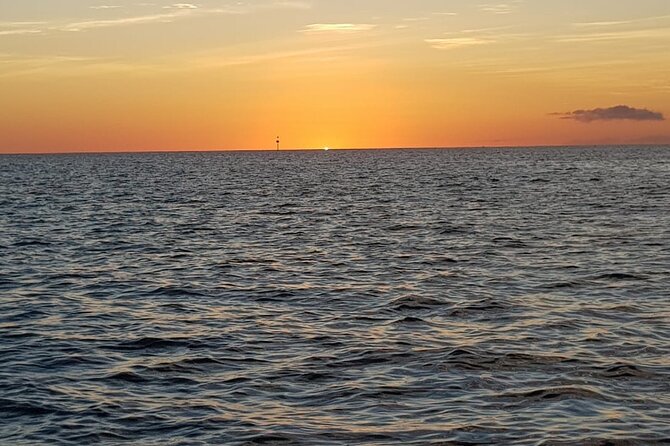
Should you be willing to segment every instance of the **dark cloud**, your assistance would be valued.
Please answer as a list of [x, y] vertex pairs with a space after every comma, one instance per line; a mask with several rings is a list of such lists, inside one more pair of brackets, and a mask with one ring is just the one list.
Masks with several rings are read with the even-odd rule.
[[666, 119], [662, 113], [646, 109], [639, 109], [624, 105], [619, 105], [608, 108], [598, 108], [590, 110], [578, 110], [566, 113], [554, 113], [563, 119], [574, 120], [581, 122], [589, 123], [595, 121], [623, 120], [646, 121], [662, 121]]

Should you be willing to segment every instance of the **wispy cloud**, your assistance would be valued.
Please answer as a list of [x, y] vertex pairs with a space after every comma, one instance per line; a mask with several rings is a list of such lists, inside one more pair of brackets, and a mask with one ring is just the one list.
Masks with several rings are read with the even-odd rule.
[[16, 35], [29, 34], [37, 34], [43, 31], [39, 28], [47, 23], [46, 22], [38, 21], [16, 21], [14, 22], [0, 21], [0, 36]]
[[580, 22], [572, 24], [577, 27], [603, 27], [623, 25], [633, 23], [633, 21], [598, 21], [594, 22]]
[[98, 20], [75, 22], [54, 28], [63, 31], [78, 32], [98, 28], [102, 28], [143, 24], [154, 23], [168, 23], [189, 16], [192, 10], [179, 8], [172, 12], [130, 17], [125, 17], [116, 19]]
[[626, 20], [581, 22], [573, 23], [574, 27], [581, 31], [561, 36], [557, 36], [555, 40], [559, 42], [570, 43], [609, 42], [613, 41], [666, 39], [670, 38], [670, 28], [662, 22], [670, 20], [670, 15], [662, 15], [657, 16]]
[[427, 15], [419, 16], [405, 17], [401, 19], [403, 23], [395, 26], [396, 29], [401, 29], [408, 28], [410, 23], [416, 23], [425, 22], [439, 18], [444, 18], [458, 16], [459, 14], [455, 12], [444, 12], [441, 11], [437, 12], [433, 12]]
[[196, 5], [189, 3], [176, 3], [171, 5], [163, 7], [166, 9], [196, 9], [200, 8]]
[[33, 34], [37, 34], [42, 32], [41, 30], [32, 28], [27, 28], [23, 29], [19, 28], [19, 29], [0, 30], [0, 36], [14, 35]]
[[369, 31], [377, 27], [373, 24], [363, 24], [341, 23], [318, 23], [316, 24], [311, 24], [304, 27], [300, 32], [309, 34], [326, 33], [355, 33]]
[[662, 27], [664, 28], [658, 28], [634, 30], [624, 30], [608, 32], [576, 34], [561, 36], [555, 39], [556, 41], [566, 43], [597, 42], [621, 40], [655, 39], [660, 38], [666, 39], [670, 37], [670, 28]]
[[573, 120], [585, 123], [590, 123], [596, 121], [629, 120], [634, 121], [662, 121], [666, 119], [662, 113], [646, 109], [640, 109], [624, 105], [613, 106], [615, 107], [603, 108], [599, 108], [587, 110], [580, 110], [564, 113], [553, 113], [561, 119]]
[[512, 13], [516, 9], [523, 3], [523, 0], [512, 0], [512, 1], [505, 3], [485, 4], [479, 5], [479, 9], [484, 12], [500, 15], [504, 15]]
[[49, 22], [41, 21], [0, 21], [0, 28], [3, 27], [19, 27], [26, 26], [43, 25], [48, 23]]
[[140, 67], [136, 64], [128, 64], [117, 60], [102, 58], [86, 57], [62, 55], [40, 55], [28, 56], [16, 54], [9, 54], [0, 57], [0, 63], [3, 67], [0, 78], [20, 77], [34, 75], [48, 72], [49, 75], [58, 74], [73, 74], [82, 75], [96, 71], [131, 71], [136, 73]]
[[312, 59], [316, 57], [339, 55], [345, 56], [350, 55], [353, 51], [371, 47], [371, 43], [360, 43], [359, 44], [332, 46], [328, 46], [302, 49], [290, 51], [276, 51], [272, 52], [243, 55], [237, 55], [223, 54], [219, 52], [207, 52], [196, 58], [190, 59], [189, 66], [193, 67], [204, 68], [238, 66], [260, 64], [277, 60], [302, 59]]
[[[175, 3], [161, 7], [161, 12], [156, 13], [107, 19], [93, 19], [66, 23], [46, 22], [0, 22], [0, 36], [14, 34], [32, 34], [57, 31], [78, 32], [101, 28], [117, 27], [157, 23], [171, 23], [182, 19], [198, 17], [209, 15], [226, 15], [249, 14], [259, 11], [277, 9], [307, 9], [311, 7], [309, 3], [301, 1], [277, 1], [253, 5], [240, 2], [228, 7], [204, 8], [194, 3]], [[90, 7], [99, 10], [110, 9], [117, 9], [117, 5], [99, 5]], [[156, 7], [156, 4], [142, 3], [142, 6]], [[25, 27], [16, 29], [20, 25]]]
[[504, 27], [497, 27], [473, 29], [467, 29], [447, 34], [446, 37], [427, 39], [424, 40], [432, 47], [439, 50], [450, 50], [459, 48], [485, 45], [497, 43], [502, 41], [521, 37], [523, 34], [500, 33], [501, 30], [510, 29], [509, 25]]
[[662, 15], [660, 16], [647, 17], [636, 19], [627, 20], [609, 21], [604, 21], [582, 22], [573, 23], [574, 26], [579, 27], [613, 27], [633, 24], [649, 22], [658, 21], [668, 19], [670, 19], [670, 15]]
[[448, 50], [458, 48], [489, 44], [495, 42], [495, 40], [486, 38], [476, 37], [453, 37], [451, 38], [427, 39], [424, 41], [432, 47], [439, 50]]
[[278, 0], [273, 2], [270, 6], [275, 8], [288, 9], [307, 10], [312, 8], [312, 4], [308, 2], [304, 1], [300, 1], [294, 0], [295, 1], [287, 0]]

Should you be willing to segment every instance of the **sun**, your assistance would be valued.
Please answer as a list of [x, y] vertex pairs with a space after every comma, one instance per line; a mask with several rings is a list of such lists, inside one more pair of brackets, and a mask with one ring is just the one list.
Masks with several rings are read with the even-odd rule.
[[326, 147], [323, 148], [324, 151], [329, 151], [330, 149], [330, 148], [326, 146]]

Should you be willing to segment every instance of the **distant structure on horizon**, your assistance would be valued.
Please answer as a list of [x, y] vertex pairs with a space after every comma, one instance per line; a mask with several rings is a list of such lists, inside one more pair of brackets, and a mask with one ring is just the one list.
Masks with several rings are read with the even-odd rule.
[[280, 149], [280, 138], [281, 137], [277, 136], [276, 141], [276, 146], [278, 152]]

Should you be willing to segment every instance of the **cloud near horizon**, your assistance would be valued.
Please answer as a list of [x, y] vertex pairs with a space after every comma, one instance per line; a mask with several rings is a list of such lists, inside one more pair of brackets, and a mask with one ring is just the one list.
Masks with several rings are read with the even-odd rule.
[[571, 120], [587, 123], [598, 121], [625, 120], [640, 121], [664, 121], [665, 117], [662, 113], [646, 109], [640, 109], [624, 105], [613, 106], [615, 107], [603, 108], [599, 108], [588, 110], [578, 110], [566, 113], [553, 113], [553, 115], [557, 115], [561, 117], [560, 119]]

